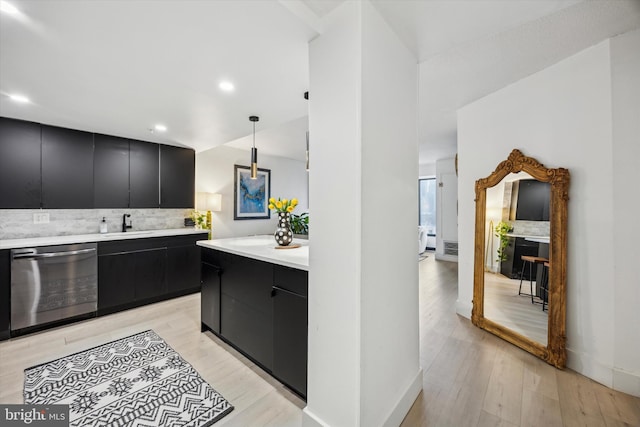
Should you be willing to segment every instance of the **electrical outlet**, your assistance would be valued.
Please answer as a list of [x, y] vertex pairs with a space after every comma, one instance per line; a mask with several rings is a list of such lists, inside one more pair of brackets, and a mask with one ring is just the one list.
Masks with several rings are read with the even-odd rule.
[[34, 213], [33, 216], [33, 223], [36, 224], [46, 224], [50, 222], [49, 213]]

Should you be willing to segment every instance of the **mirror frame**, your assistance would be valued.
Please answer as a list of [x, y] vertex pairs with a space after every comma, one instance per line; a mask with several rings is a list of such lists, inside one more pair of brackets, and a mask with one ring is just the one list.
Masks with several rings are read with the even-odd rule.
[[[474, 287], [472, 317], [473, 324], [531, 353], [558, 368], [564, 368], [566, 363], [566, 271], [567, 249], [567, 221], [568, 191], [570, 180], [569, 170], [563, 168], [549, 169], [533, 158], [524, 156], [519, 150], [514, 149], [506, 160], [501, 162], [490, 176], [476, 180], [475, 186], [476, 200], [474, 267]], [[484, 317], [484, 250], [486, 235], [486, 189], [496, 185], [510, 173], [517, 173], [523, 171], [540, 181], [551, 183], [550, 205], [549, 282], [553, 284], [548, 293], [548, 333], [546, 346]]]

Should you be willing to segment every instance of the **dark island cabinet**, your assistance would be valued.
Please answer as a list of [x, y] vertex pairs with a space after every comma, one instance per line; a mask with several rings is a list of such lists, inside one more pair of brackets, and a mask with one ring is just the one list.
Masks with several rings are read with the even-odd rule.
[[5, 340], [9, 338], [10, 334], [10, 250], [0, 250], [0, 340]]
[[219, 334], [221, 317], [220, 312], [220, 301], [221, 299], [220, 288], [222, 269], [218, 266], [207, 262], [203, 262], [201, 272], [201, 321], [203, 325], [202, 330], [208, 328]]
[[258, 364], [269, 373], [303, 397], [306, 396], [307, 383], [308, 291], [308, 275], [306, 271], [290, 268], [207, 248], [202, 248], [202, 287], [201, 300], [202, 330], [208, 328]]
[[0, 117], [0, 208], [4, 209], [9, 208], [40, 208], [41, 204], [41, 133], [40, 124]]
[[42, 208], [59, 208], [72, 209], [93, 208], [94, 199], [93, 184], [93, 159], [94, 153], [93, 134], [86, 132], [50, 126], [42, 125]]
[[271, 297], [273, 274], [273, 265], [265, 262], [226, 253], [221, 253], [220, 258], [221, 267], [224, 272], [221, 283], [221, 335], [234, 344], [254, 360], [270, 371], [273, 365], [273, 311]]
[[274, 268], [273, 305], [273, 375], [303, 396], [306, 396], [307, 384], [308, 329], [308, 304], [307, 300], [308, 288], [308, 272], [277, 265]]
[[94, 208], [124, 208], [129, 207], [129, 140], [112, 136], [96, 134], [94, 140]]
[[160, 145], [160, 186], [161, 192], [160, 207], [165, 208], [193, 208], [195, 199], [195, 152], [191, 149], [164, 145]]
[[141, 141], [131, 140], [129, 142], [130, 155], [129, 178], [129, 207], [134, 208], [156, 208], [160, 206], [159, 187], [159, 145]]

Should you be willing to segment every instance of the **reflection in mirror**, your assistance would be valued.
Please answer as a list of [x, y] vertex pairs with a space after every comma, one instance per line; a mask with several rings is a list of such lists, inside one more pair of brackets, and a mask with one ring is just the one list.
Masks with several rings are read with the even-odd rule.
[[549, 242], [549, 211], [550, 185], [536, 180], [530, 175], [524, 172], [509, 174], [496, 185], [486, 190], [486, 229], [484, 313], [485, 317], [541, 344], [546, 347], [548, 326], [547, 317], [548, 304], [547, 292], [548, 276], [544, 263], [548, 264]]
[[564, 168], [551, 169], [545, 167], [534, 159], [523, 155], [519, 150], [513, 150], [508, 159], [500, 163], [489, 177], [476, 180], [476, 210], [474, 264], [474, 291], [472, 317], [473, 324], [488, 331], [537, 356], [558, 368], [564, 368], [566, 361], [566, 287], [567, 211], [569, 172]]

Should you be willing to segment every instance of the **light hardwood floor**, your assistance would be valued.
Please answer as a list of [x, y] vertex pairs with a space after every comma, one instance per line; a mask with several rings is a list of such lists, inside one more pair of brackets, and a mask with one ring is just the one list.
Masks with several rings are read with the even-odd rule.
[[[466, 319], [456, 315], [454, 306], [457, 296], [457, 264], [435, 261], [432, 254], [420, 264], [420, 305], [421, 365], [424, 371], [423, 389], [403, 423], [402, 427], [433, 426], [460, 427], [471, 426], [640, 426], [640, 399], [613, 391], [569, 370], [559, 371], [515, 347], [475, 327]], [[258, 427], [263, 426], [284, 427], [301, 425], [304, 402], [263, 372], [252, 363], [209, 333], [200, 334], [199, 295], [192, 295], [11, 340], [0, 343], [0, 403], [22, 403], [23, 372], [25, 368], [79, 351], [147, 329], [153, 329], [198, 370], [207, 381], [235, 406], [234, 410], [214, 426]]]
[[[535, 298], [536, 303], [532, 305], [530, 296], [518, 295], [520, 280], [516, 279], [510, 279], [500, 274], [485, 273], [485, 293], [484, 316], [488, 319], [505, 326], [543, 345], [547, 346], [548, 315], [546, 311], [542, 311], [542, 305], [537, 303], [541, 299]], [[530, 281], [524, 280], [522, 286], [522, 292], [530, 293]], [[534, 292], [536, 285], [533, 281]]]

